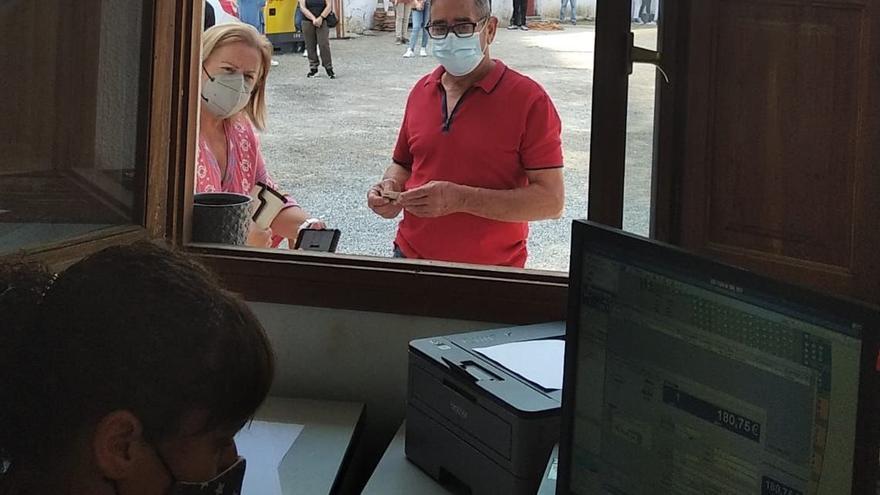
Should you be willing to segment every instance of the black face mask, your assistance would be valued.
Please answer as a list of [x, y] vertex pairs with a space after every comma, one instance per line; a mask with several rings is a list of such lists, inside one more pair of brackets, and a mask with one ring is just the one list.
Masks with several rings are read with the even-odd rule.
[[163, 461], [173, 481], [167, 492], [168, 495], [240, 495], [246, 468], [246, 461], [244, 457], [239, 456], [236, 462], [213, 478], [209, 480], [201, 482], [186, 482], [177, 480], [170, 469], [164, 461]]
[[[246, 459], [239, 456], [236, 462], [213, 478], [209, 480], [200, 482], [190, 482], [178, 481], [164, 458], [157, 452], [159, 458], [171, 478], [172, 482], [165, 495], [240, 495], [246, 468]], [[120, 495], [115, 482], [112, 482], [115, 494]]]

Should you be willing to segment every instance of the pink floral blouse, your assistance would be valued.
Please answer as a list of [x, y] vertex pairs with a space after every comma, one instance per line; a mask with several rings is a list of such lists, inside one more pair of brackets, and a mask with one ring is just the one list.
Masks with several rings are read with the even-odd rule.
[[[207, 141], [200, 135], [196, 168], [195, 193], [210, 192], [229, 192], [250, 195], [253, 188], [258, 182], [264, 183], [276, 190], [275, 184], [267, 172], [261, 151], [259, 140], [247, 115], [240, 114], [224, 121], [224, 127], [227, 140], [227, 170], [224, 178], [215, 156], [208, 146]], [[286, 194], [287, 202], [285, 208], [297, 207], [298, 203]], [[279, 236], [273, 236], [273, 246], [277, 246], [283, 239]]]

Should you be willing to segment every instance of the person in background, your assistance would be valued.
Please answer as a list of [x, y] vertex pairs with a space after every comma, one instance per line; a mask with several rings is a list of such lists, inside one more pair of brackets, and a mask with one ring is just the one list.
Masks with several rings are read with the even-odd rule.
[[577, 24], [576, 19], [576, 10], [577, 0], [561, 0], [560, 14], [559, 17], [560, 22], [564, 22], [565, 14], [565, 9], [567, 5], [570, 5], [570, 22], [573, 26]]
[[421, 48], [419, 54], [422, 58], [427, 56], [428, 33], [424, 27], [430, 18], [430, 0], [414, 0], [412, 8], [412, 33], [409, 47], [403, 56], [406, 58], [410, 58], [414, 56], [414, 51], [421, 34]]
[[[302, 27], [304, 16], [301, 9], [298, 7], [295, 11], [294, 18], [295, 28], [297, 33], [302, 33]], [[302, 57], [308, 57], [308, 52], [305, 47], [305, 43], [303, 40], [302, 49]]]
[[[266, 31], [265, 18], [264, 10], [266, 5], [266, 0], [239, 0], [239, 6], [240, 20], [253, 26], [261, 34], [265, 35]], [[275, 59], [271, 59], [271, 66], [276, 66], [280, 64]]]
[[633, 23], [640, 24], [649, 24], [655, 22], [655, 13], [652, 7], [652, 0], [633, 0]]
[[262, 327], [247, 305], [221, 288], [212, 274], [184, 255], [147, 242], [107, 248], [54, 275], [37, 265], [21, 263], [0, 264], [0, 370], [0, 495], [157, 495], [190, 493], [231, 494], [240, 492], [246, 461], [237, 455], [234, 434], [250, 420], [267, 395], [274, 377], [274, 354]]
[[261, 34], [265, 34], [265, 20], [263, 10], [266, 4], [266, 0], [239, 0], [239, 12], [241, 21], [251, 25]]
[[528, 222], [561, 217], [564, 206], [563, 160], [560, 118], [547, 92], [537, 83], [489, 56], [489, 47], [495, 38], [498, 20], [491, 15], [488, 0], [433, 0], [428, 31], [433, 40], [433, 53], [442, 65], [416, 83], [409, 96], [392, 161], [380, 182], [370, 188], [366, 203], [380, 217], [391, 219], [403, 212], [395, 241], [393, 256], [469, 263], [524, 267], [527, 257]]
[[216, 24], [216, 19], [214, 9], [212, 5], [206, 1], [204, 4], [204, 31]]
[[513, 4], [513, 13], [509, 24], [507, 28], [509, 30], [514, 30], [519, 29], [525, 31], [529, 30], [526, 20], [527, 0], [512, 0]]
[[330, 0], [304, 0], [299, 3], [299, 9], [304, 17], [302, 27], [310, 68], [307, 77], [312, 77], [318, 73], [318, 66], [322, 64], [330, 79], [335, 79], [335, 75], [329, 41], [329, 29], [325, 21], [331, 10]]
[[[268, 40], [251, 26], [243, 23], [228, 23], [214, 26], [204, 33], [202, 48], [202, 76], [200, 126], [195, 182], [196, 192], [230, 192], [248, 195], [259, 181], [277, 189], [267, 170], [255, 129], [264, 129], [266, 122], [266, 101], [265, 90], [272, 48]], [[323, 222], [313, 218], [291, 198], [287, 196], [287, 203], [268, 229], [262, 230], [252, 224], [248, 237], [248, 245], [256, 247], [277, 247], [286, 238], [294, 241], [302, 228], [324, 228]]]
[[409, 24], [412, 7], [414, 0], [394, 0], [395, 10], [395, 44], [405, 44], [409, 42], [406, 36]]

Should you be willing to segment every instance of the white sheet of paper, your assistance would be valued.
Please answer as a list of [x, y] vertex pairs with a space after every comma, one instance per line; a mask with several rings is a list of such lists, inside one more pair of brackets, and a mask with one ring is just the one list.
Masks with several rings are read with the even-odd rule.
[[475, 348], [474, 350], [492, 360], [525, 379], [546, 389], [562, 389], [563, 380], [565, 341], [556, 339], [509, 343], [483, 348]]
[[297, 438], [303, 430], [303, 425], [297, 424], [260, 421], [254, 420], [235, 435], [235, 440], [239, 455], [245, 457], [247, 464], [242, 493], [253, 495], [282, 495], [279, 473], [279, 467], [284, 457], [291, 448]]

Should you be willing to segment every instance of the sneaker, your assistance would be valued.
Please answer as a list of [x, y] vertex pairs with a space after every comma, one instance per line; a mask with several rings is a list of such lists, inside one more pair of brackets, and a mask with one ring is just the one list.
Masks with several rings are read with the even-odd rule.
[[409, 47], [405, 53], [404, 53], [403, 57], [406, 58], [410, 58], [414, 56], [414, 53], [412, 49], [410, 48]]
[[398, 37], [395, 40], [395, 44], [399, 45], [403, 43], [403, 42], [402, 38]]
[[421, 48], [419, 54], [420, 57], [427, 57], [427, 53], [425, 48]]
[[528, 26], [524, 25], [523, 25], [519, 27], [520, 30], [525, 31], [529, 31], [529, 30]]
[[507, 26], [508, 31], [509, 30], [517, 30], [519, 27], [513, 24], [511, 24]]
[[577, 25], [577, 21], [575, 20], [571, 20], [571, 25]]
[[336, 77], [333, 69], [331, 68], [325, 68], [326, 72], [330, 79], [335, 79]]
[[317, 68], [313, 68], [307, 73], [307, 77], [310, 78], [317, 74], [318, 73], [318, 69]]
[[279, 65], [279, 62], [277, 61], [278, 60], [272, 59], [270, 63], [271, 66], [274, 67]]

